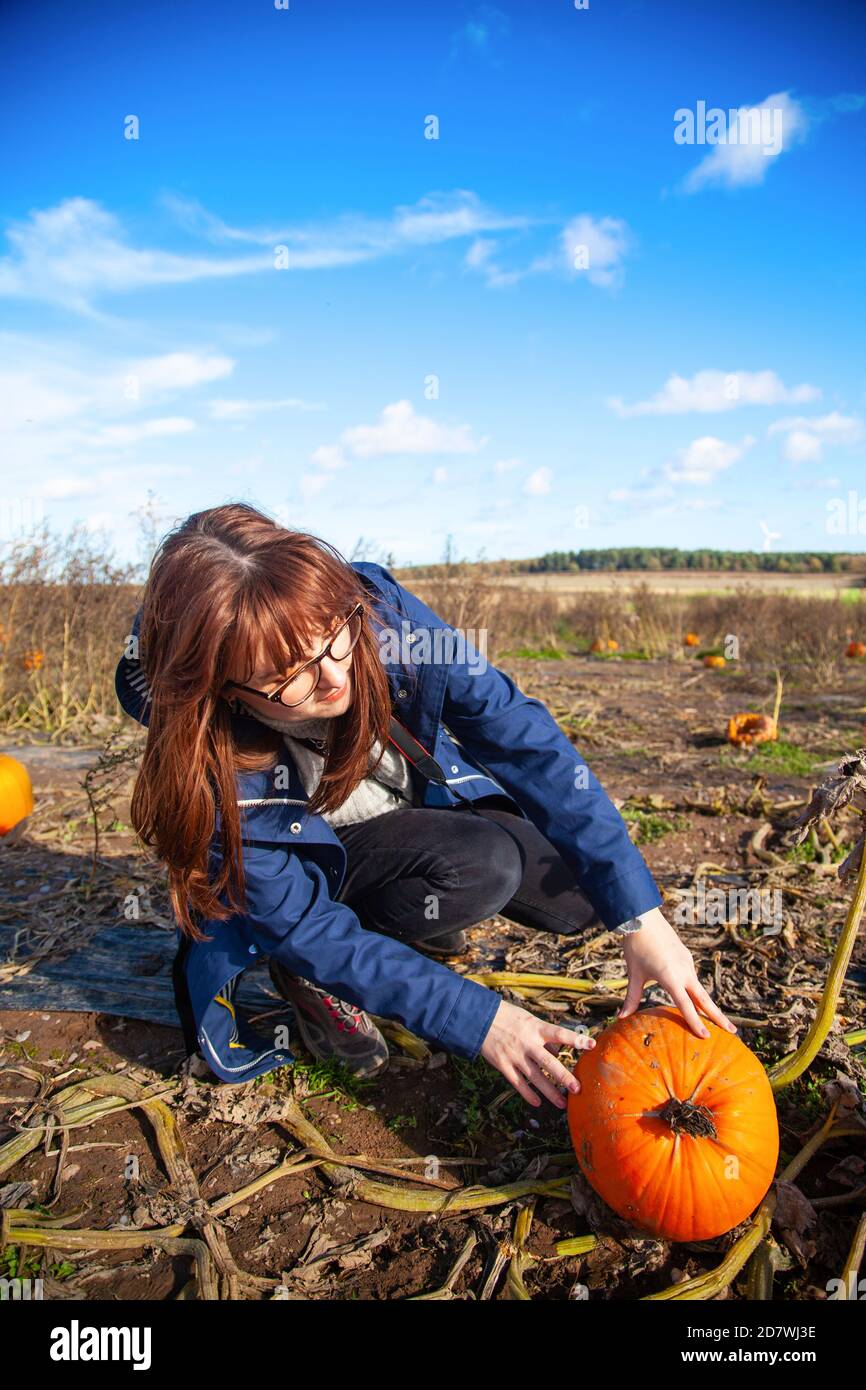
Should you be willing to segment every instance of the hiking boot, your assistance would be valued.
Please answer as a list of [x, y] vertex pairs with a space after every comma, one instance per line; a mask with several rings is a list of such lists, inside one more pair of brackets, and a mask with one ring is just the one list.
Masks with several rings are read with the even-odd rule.
[[307, 980], [293, 975], [272, 957], [269, 962], [271, 980], [281, 996], [292, 1004], [300, 1033], [306, 1047], [319, 1061], [334, 1058], [344, 1063], [354, 1075], [369, 1077], [382, 1071], [388, 1064], [389, 1051], [385, 1038], [363, 1010], [342, 1000]]
[[466, 932], [462, 929], [456, 929], [412, 944], [418, 949], [434, 957], [446, 957], [459, 954], [465, 951], [467, 944]]

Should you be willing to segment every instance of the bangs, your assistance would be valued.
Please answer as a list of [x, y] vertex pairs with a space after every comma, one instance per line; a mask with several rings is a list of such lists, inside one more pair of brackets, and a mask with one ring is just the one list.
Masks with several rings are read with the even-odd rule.
[[281, 674], [315, 656], [325, 634], [361, 600], [366, 600], [365, 590], [349, 575], [308, 571], [300, 577], [295, 569], [290, 587], [276, 584], [271, 576], [264, 582], [257, 580], [239, 596], [236, 616], [227, 633], [218, 664], [217, 679], [221, 685], [230, 680], [243, 685], [249, 685], [256, 670], [266, 666], [276, 674]]

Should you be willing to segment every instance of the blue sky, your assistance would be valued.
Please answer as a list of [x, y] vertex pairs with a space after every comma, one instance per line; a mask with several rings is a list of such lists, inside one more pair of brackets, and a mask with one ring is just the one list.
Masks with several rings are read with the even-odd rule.
[[866, 372], [862, 331], [866, 282], [866, 12], [853, 4], [589, 2], [416, 5], [313, 0], [133, 4], [5, 2], [0, 20], [3, 220], [0, 239], [0, 540], [41, 514], [59, 531], [78, 521], [109, 536], [120, 558], [136, 558], [136, 510], [153, 493], [163, 527], [193, 510], [242, 497], [350, 552], [362, 536], [373, 559], [392, 552], [398, 565], [440, 559], [449, 533], [458, 553], [476, 559], [630, 543], [785, 549], [864, 549], [864, 534], [828, 532], [828, 501], [866, 497]]

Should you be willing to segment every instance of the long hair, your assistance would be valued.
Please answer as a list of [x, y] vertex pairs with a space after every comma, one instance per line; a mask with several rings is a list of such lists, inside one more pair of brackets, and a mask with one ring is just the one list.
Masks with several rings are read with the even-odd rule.
[[[131, 803], [131, 821], [138, 835], [167, 866], [172, 905], [180, 929], [194, 939], [206, 939], [195, 919], [223, 919], [244, 909], [245, 889], [236, 777], [238, 771], [268, 768], [287, 756], [281, 733], [262, 723], [242, 743], [234, 732], [230, 708], [221, 693], [229, 679], [249, 685], [261, 650], [277, 672], [305, 662], [314, 639], [359, 602], [363, 604], [362, 631], [352, 653], [353, 699], [346, 713], [331, 720], [321, 781], [308, 803], [311, 812], [336, 809], [367, 774], [374, 742], [387, 740], [391, 707], [388, 681], [374, 632], [370, 629], [371, 595], [358, 574], [333, 546], [311, 534], [285, 528], [247, 504], [230, 503], [193, 514], [163, 539], [152, 562], [143, 597], [139, 654], [152, 699], [146, 744]], [[214, 876], [209, 854], [219, 806], [221, 863]]]

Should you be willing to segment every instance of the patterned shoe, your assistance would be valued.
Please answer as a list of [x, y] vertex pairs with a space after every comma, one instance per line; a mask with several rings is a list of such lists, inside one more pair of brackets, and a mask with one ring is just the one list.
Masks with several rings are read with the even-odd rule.
[[429, 955], [436, 957], [447, 957], [463, 953], [467, 946], [466, 932], [462, 929], [456, 929], [412, 944], [418, 949]]
[[280, 995], [293, 1005], [300, 1034], [307, 1049], [320, 1061], [334, 1057], [341, 1061], [357, 1076], [368, 1077], [379, 1074], [389, 1063], [389, 1050], [384, 1037], [365, 1012], [306, 980], [293, 975], [272, 957], [269, 962], [270, 978]]

